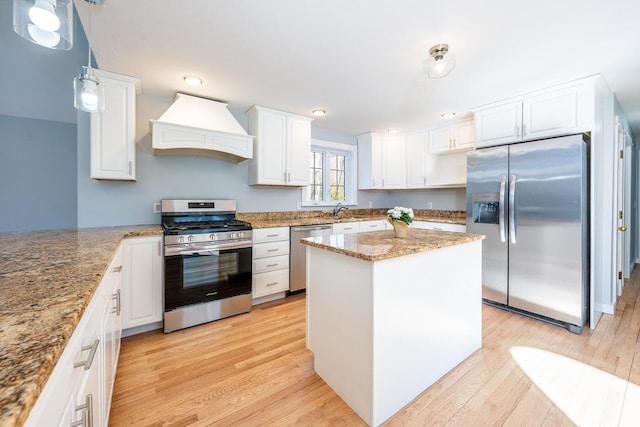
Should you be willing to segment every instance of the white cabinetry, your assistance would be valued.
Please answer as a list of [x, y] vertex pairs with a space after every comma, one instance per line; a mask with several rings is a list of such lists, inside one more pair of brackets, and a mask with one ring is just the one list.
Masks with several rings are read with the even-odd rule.
[[445, 127], [437, 128], [429, 130], [429, 152], [433, 154], [442, 153], [447, 153], [461, 151], [467, 151], [474, 148], [474, 134], [475, 130], [473, 120], [468, 120]]
[[358, 136], [358, 189], [400, 189], [406, 187], [406, 136], [400, 134], [384, 136], [371, 132]]
[[425, 188], [427, 185], [427, 171], [426, 167], [428, 163], [427, 158], [428, 154], [428, 134], [427, 130], [422, 132], [407, 134], [406, 145], [407, 172], [406, 181], [406, 188]]
[[253, 295], [254, 303], [256, 299], [278, 294], [282, 294], [289, 290], [289, 262], [290, 242], [289, 227], [277, 227], [273, 228], [253, 229]]
[[474, 110], [475, 122], [476, 144], [477, 148], [516, 142], [584, 132], [591, 130], [593, 107], [587, 100], [592, 98], [594, 78], [587, 78], [485, 106]]
[[254, 106], [247, 112], [249, 124], [249, 133], [256, 136], [254, 143], [253, 158], [249, 162], [249, 185], [305, 186], [309, 184], [309, 164], [311, 140], [311, 123], [312, 119], [258, 106]]
[[163, 236], [142, 236], [123, 239], [123, 329], [127, 329], [149, 325], [162, 321], [163, 309]]
[[91, 178], [95, 179], [136, 181], [135, 152], [136, 96], [140, 91], [140, 83], [138, 79], [101, 70], [93, 70], [104, 86], [105, 104], [105, 111], [101, 113], [90, 113], [90, 136]]
[[435, 222], [429, 221], [413, 221], [411, 225], [412, 228], [423, 229], [428, 229], [445, 231], [462, 232], [466, 232], [466, 225], [450, 223]]
[[364, 221], [359, 223], [359, 231], [362, 232], [376, 231], [385, 230], [388, 223], [388, 220], [373, 220], [371, 221]]
[[121, 323], [120, 318], [120, 292], [122, 261], [122, 256], [120, 248], [114, 257], [83, 314], [26, 421], [25, 426], [62, 425], [80, 425], [107, 426], [116, 367], [120, 346]]
[[346, 222], [344, 223], [334, 223], [332, 226], [332, 234], [349, 234], [356, 233], [360, 232], [360, 227], [358, 222]]

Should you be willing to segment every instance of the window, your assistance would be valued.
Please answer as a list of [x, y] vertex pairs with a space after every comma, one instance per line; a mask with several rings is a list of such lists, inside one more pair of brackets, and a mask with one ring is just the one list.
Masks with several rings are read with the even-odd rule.
[[304, 189], [303, 199], [306, 205], [334, 205], [339, 202], [346, 204], [356, 204], [356, 146], [334, 143], [326, 141], [312, 140], [310, 159], [310, 185]]

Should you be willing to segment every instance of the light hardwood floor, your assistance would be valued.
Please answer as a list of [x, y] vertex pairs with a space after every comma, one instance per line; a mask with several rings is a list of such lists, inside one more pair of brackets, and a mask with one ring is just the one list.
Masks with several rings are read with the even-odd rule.
[[[167, 334], [157, 331], [126, 338], [122, 344], [110, 419], [111, 426], [270, 426], [274, 425], [361, 426], [366, 424], [313, 372], [313, 354], [305, 348], [305, 295], [297, 295], [280, 302], [258, 306], [250, 313]], [[483, 306], [483, 347], [421, 394], [384, 424], [390, 426], [423, 425], [500, 426], [640, 425], [640, 305], [638, 301], [640, 286], [640, 268], [635, 270], [620, 299], [614, 316], [604, 315], [595, 330], [586, 329], [579, 336], [559, 327], [488, 306]]]

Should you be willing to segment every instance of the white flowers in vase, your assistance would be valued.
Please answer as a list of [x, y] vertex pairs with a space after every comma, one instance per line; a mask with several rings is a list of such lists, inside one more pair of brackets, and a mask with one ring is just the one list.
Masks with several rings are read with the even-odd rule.
[[414, 214], [412, 208], [400, 207], [395, 207], [387, 211], [388, 215], [388, 221], [392, 223], [394, 221], [401, 221], [409, 225], [413, 222]]

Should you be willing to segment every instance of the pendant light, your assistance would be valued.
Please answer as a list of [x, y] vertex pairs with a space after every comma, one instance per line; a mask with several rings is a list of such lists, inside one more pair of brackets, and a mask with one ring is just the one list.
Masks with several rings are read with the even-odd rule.
[[456, 63], [454, 55], [449, 52], [449, 48], [447, 44], [439, 44], [431, 48], [429, 52], [429, 56], [425, 61], [425, 72], [428, 77], [436, 79], [446, 76], [454, 68]]
[[84, 0], [89, 3], [88, 12], [88, 29], [87, 33], [88, 51], [88, 62], [87, 67], [83, 66], [83, 71], [80, 75], [75, 77], [74, 82], [74, 108], [91, 113], [96, 112], [103, 112], [105, 108], [104, 101], [104, 87], [95, 75], [91, 66], [91, 46], [89, 38], [89, 34], [91, 30], [91, 5], [98, 4], [102, 4], [104, 0]]
[[71, 50], [73, 41], [73, 17], [72, 0], [13, 0], [13, 28], [16, 33], [27, 40], [44, 47], [57, 50]]

